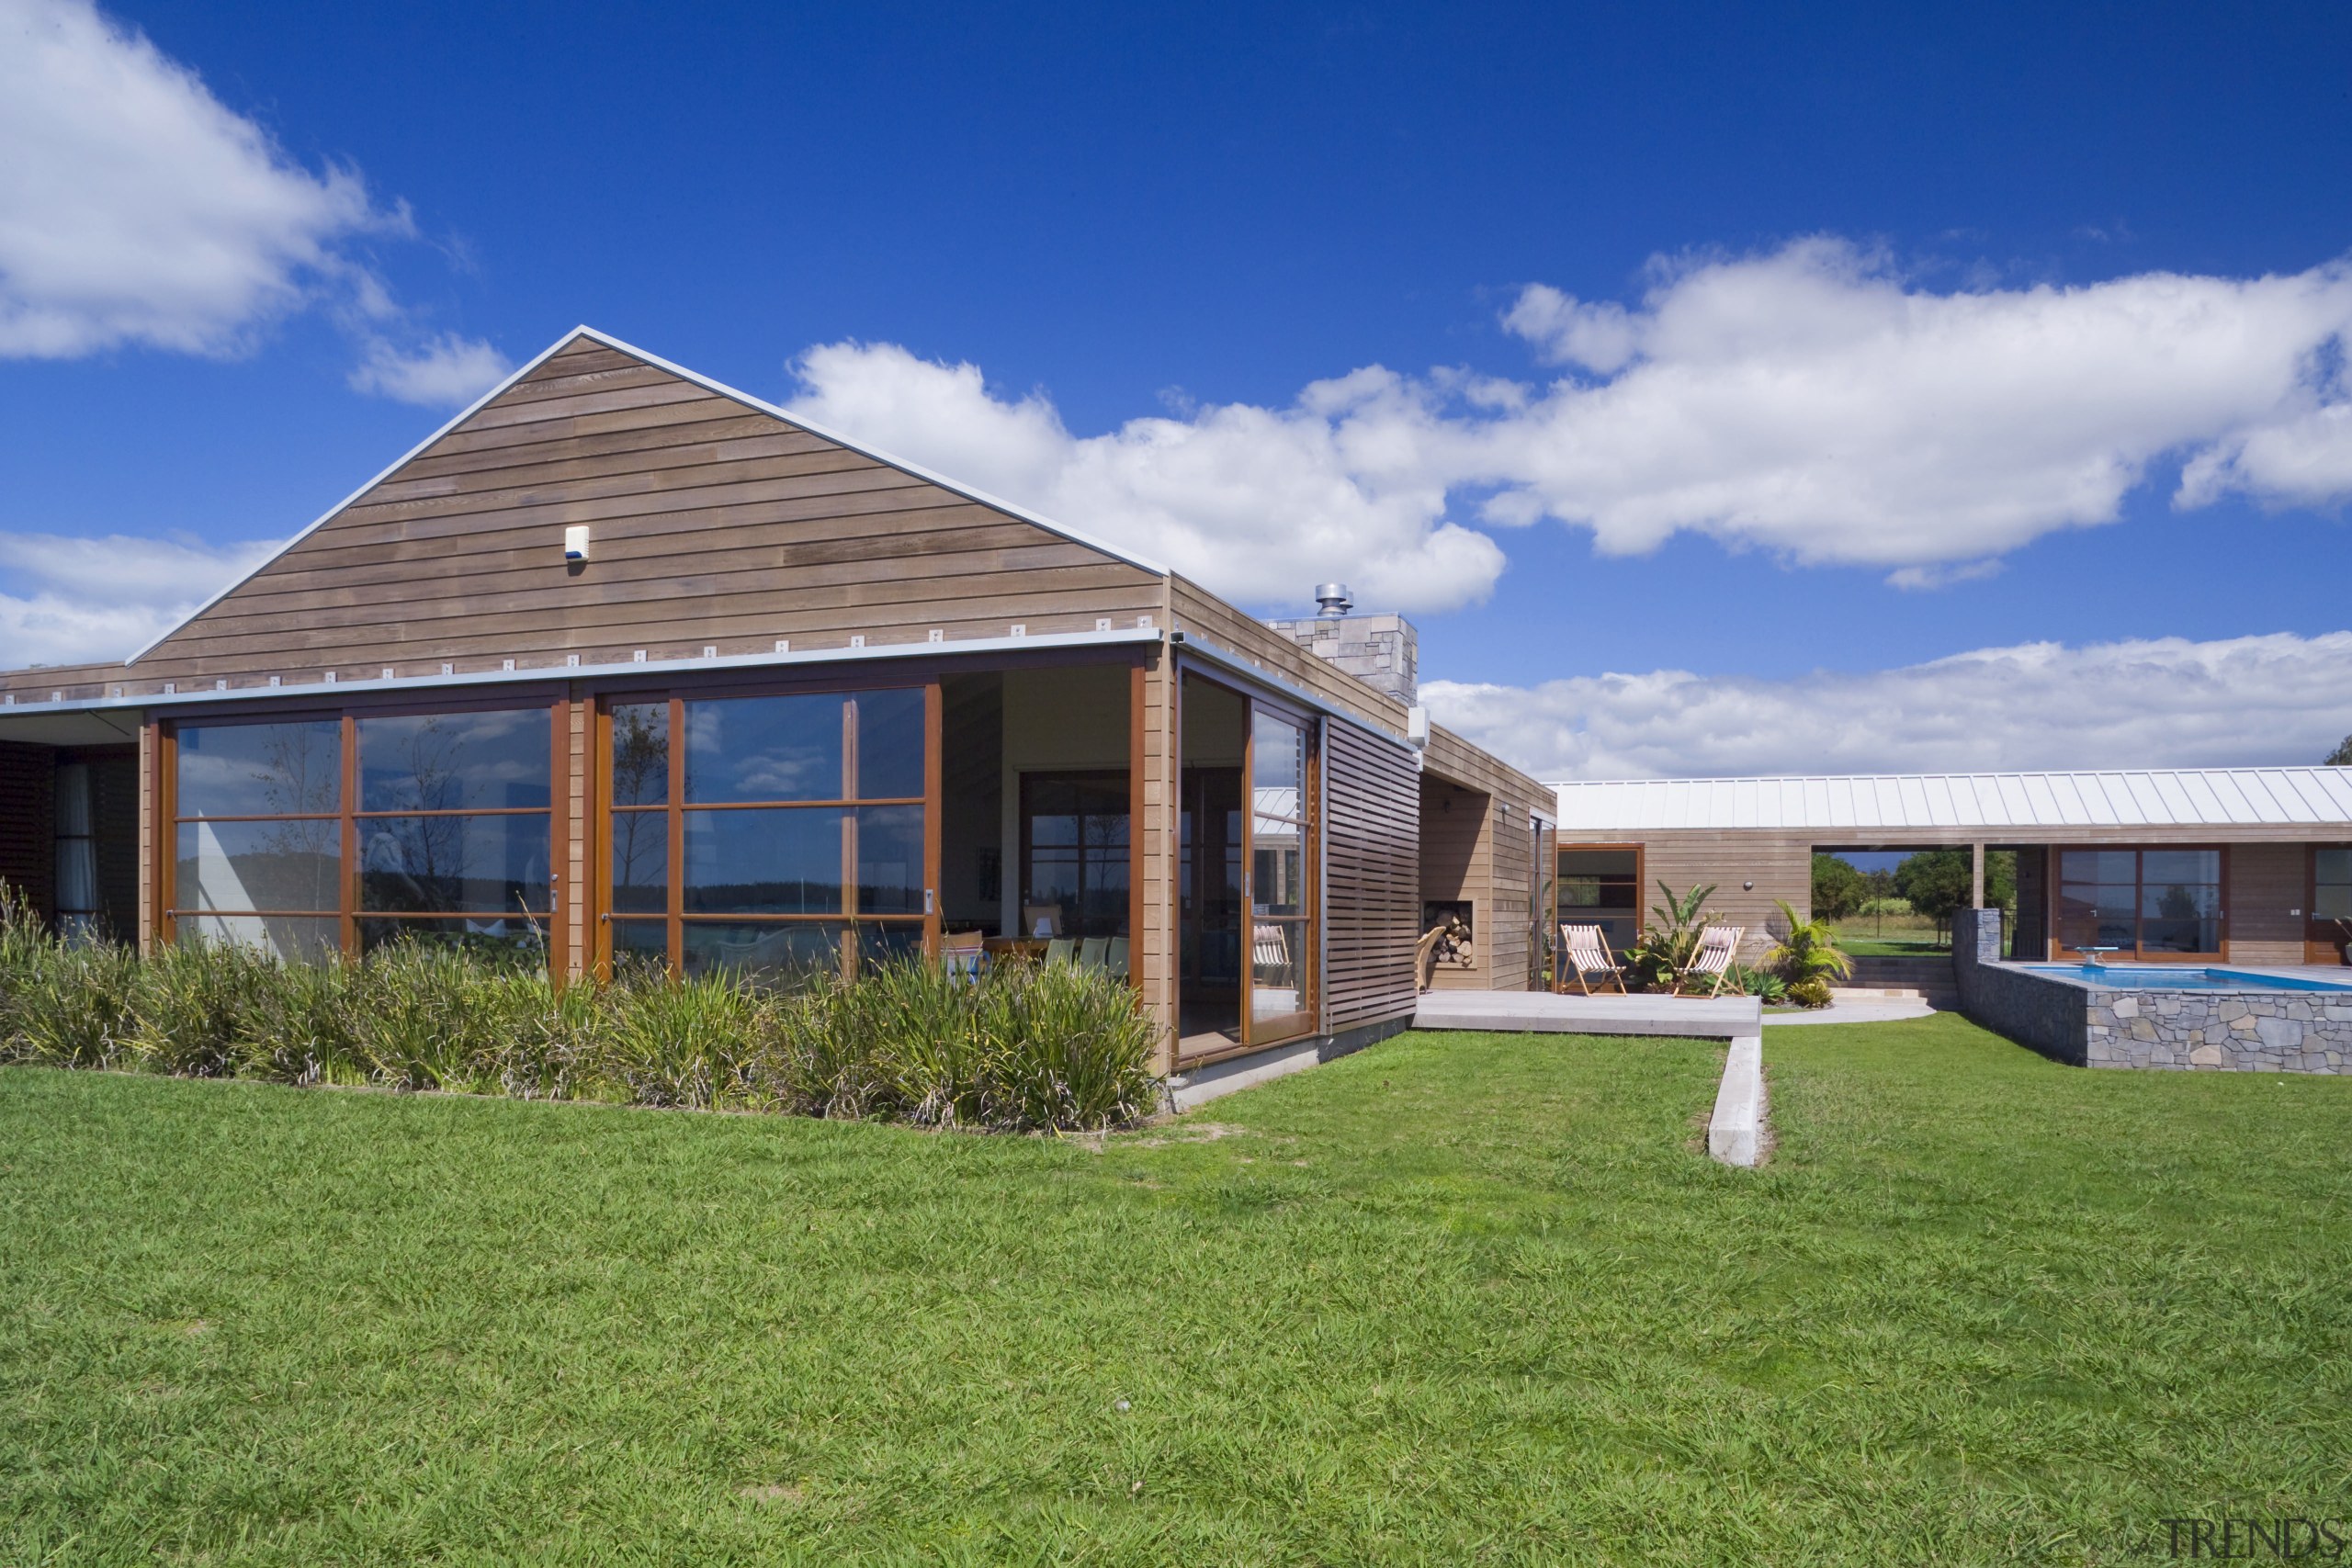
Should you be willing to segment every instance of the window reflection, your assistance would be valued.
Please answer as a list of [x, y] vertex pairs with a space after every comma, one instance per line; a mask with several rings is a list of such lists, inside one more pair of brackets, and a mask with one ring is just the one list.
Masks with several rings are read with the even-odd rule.
[[175, 809], [180, 818], [285, 816], [337, 812], [341, 807], [341, 726], [336, 720], [307, 722], [184, 727], [175, 731]]
[[829, 694], [685, 702], [685, 800], [691, 804], [841, 799], [848, 795], [843, 777], [844, 698]]
[[362, 812], [546, 808], [549, 806], [549, 722], [544, 710], [507, 710], [472, 713], [399, 716], [359, 719], [356, 726]]

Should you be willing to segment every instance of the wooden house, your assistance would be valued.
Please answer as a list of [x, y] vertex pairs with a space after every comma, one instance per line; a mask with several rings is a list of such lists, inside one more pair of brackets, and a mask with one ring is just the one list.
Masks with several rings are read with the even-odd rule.
[[1050, 951], [1126, 973], [1161, 1025], [1170, 1071], [1304, 1043], [1340, 1050], [1406, 1026], [1415, 1005], [1414, 948], [1429, 899], [1465, 909], [1480, 938], [1445, 982], [1521, 989], [1533, 979], [1549, 789], [1154, 561], [881, 453], [585, 327], [566, 336], [129, 661], [0, 675], [0, 874], [62, 927], [157, 942], [233, 940], [290, 956], [364, 953], [402, 936], [518, 951], [569, 976], [645, 962], [684, 972], [856, 966], [977, 931], [1008, 962]]

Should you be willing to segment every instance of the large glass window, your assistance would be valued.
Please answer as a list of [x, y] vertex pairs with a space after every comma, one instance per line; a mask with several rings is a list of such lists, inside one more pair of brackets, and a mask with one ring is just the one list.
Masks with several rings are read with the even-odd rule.
[[1060, 909], [1059, 928], [1064, 936], [1105, 938], [1129, 935], [1130, 797], [1125, 773], [1029, 775], [1023, 778], [1023, 907], [1054, 905]]
[[[360, 715], [295, 721], [180, 725], [174, 729], [175, 847], [168, 921], [175, 939], [234, 942], [295, 959], [368, 950], [407, 938], [545, 960], [552, 907], [552, 734], [545, 707], [426, 714]], [[356, 798], [345, 795], [345, 778], [356, 780]]]
[[1307, 734], [1303, 726], [1262, 708], [1252, 713], [1250, 756], [1250, 892], [1252, 926], [1250, 954], [1250, 1019], [1261, 1038], [1269, 1021], [1306, 1015], [1312, 1007], [1306, 978], [1311, 970], [1309, 938]]
[[2223, 931], [2222, 852], [2217, 849], [2065, 849], [2059, 852], [2058, 942], [2065, 949], [2109, 948], [2124, 958], [2220, 953]]
[[2352, 919], [2352, 848], [2321, 848], [2313, 850], [2313, 884], [2311, 919], [2318, 922]]
[[930, 909], [925, 790], [928, 712], [924, 688], [867, 692], [613, 701], [606, 709], [608, 933], [613, 962], [657, 962], [688, 974], [729, 969], [780, 976], [817, 970], [838, 971], [922, 947]]
[[1612, 951], [1623, 952], [1638, 942], [1640, 922], [1640, 854], [1636, 849], [1561, 847], [1556, 853], [1556, 921], [1557, 925], [1597, 925]]

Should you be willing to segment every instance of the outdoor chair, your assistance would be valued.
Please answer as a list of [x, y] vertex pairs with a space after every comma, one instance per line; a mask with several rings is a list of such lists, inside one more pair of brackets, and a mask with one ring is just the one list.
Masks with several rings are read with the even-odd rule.
[[1255, 924], [1252, 947], [1252, 960], [1258, 983], [1281, 985], [1289, 977], [1291, 960], [1282, 924], [1266, 922]]
[[941, 937], [940, 958], [943, 968], [952, 976], [967, 980], [977, 980], [985, 962], [984, 933], [977, 930], [966, 932], [944, 932]]
[[1128, 974], [1130, 964], [1130, 947], [1129, 939], [1125, 937], [1110, 938], [1104, 960], [1104, 966], [1114, 974], [1123, 977]]
[[1744, 928], [1710, 925], [1702, 930], [1699, 943], [1690, 961], [1677, 972], [1671, 994], [1684, 996], [1686, 986], [1695, 987], [1706, 986], [1705, 996], [1718, 996], [1736, 955]]
[[1048, 941], [1044, 958], [1046, 964], [1073, 963], [1076, 955], [1077, 942], [1073, 939], [1055, 938]]
[[1562, 959], [1560, 966], [1560, 988], [1564, 993], [1571, 977], [1582, 995], [1595, 995], [1589, 977], [1599, 976], [1605, 983], [1613, 981], [1618, 994], [1627, 994], [1622, 965], [1614, 959], [1600, 927], [1597, 924], [1564, 925], [1560, 928], [1562, 935]]
[[1077, 961], [1080, 966], [1087, 968], [1105, 967], [1109, 939], [1098, 937], [1081, 939], [1078, 951]]

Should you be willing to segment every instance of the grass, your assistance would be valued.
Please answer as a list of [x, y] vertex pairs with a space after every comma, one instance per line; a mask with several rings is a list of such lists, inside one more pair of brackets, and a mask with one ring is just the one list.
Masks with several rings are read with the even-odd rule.
[[1709, 1043], [1416, 1033], [1147, 1131], [1087, 1141], [927, 1134], [901, 1127], [17, 1068], [0, 1072], [0, 1560], [10, 1563], [979, 1562], [2113, 1562], [2162, 1548], [2166, 1516], [2345, 1512], [2352, 1428], [2351, 1080], [2072, 1071], [1941, 1016], [1903, 1024], [1775, 1028], [1766, 1038], [1780, 1152], [1760, 1172], [1717, 1168], [1694, 1149], [1721, 1056]]
[[1922, 956], [1949, 958], [1952, 953], [1949, 943], [1928, 939], [1857, 937], [1841, 932], [1838, 943], [1850, 956]]

